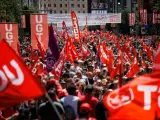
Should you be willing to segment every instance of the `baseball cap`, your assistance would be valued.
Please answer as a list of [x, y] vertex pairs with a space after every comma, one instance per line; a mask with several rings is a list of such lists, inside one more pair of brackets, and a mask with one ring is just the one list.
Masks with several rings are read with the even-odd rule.
[[80, 107], [80, 113], [87, 113], [91, 111], [92, 111], [92, 110], [91, 106], [87, 103], [83, 103]]

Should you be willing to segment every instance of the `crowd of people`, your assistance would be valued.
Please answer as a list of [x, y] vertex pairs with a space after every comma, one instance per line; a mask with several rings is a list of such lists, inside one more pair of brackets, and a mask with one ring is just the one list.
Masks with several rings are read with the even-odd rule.
[[[43, 71], [40, 75], [39, 68], [35, 69], [34, 76], [37, 71], [36, 77], [42, 84], [45, 88], [51, 100], [49, 100], [46, 96], [22, 103], [20, 105], [12, 106], [0, 112], [0, 120], [5, 120], [6, 118], [9, 120], [74, 120], [107, 120], [109, 115], [104, 105], [103, 101], [103, 97], [118, 88], [132, 80], [134, 78], [141, 75], [151, 73], [153, 65], [155, 55], [157, 51], [158, 43], [155, 38], [149, 39], [147, 36], [146, 38], [137, 36], [121, 35], [116, 35], [110, 32], [94, 31], [88, 33], [81, 40], [85, 45], [90, 52], [87, 56], [83, 56], [79, 54], [79, 58], [72, 61], [68, 61], [66, 60], [59, 80], [56, 80], [51, 72], [48, 73], [45, 71], [46, 61], [41, 58], [38, 49], [33, 52], [38, 55], [40, 59], [38, 61], [39, 64], [42, 65]], [[23, 60], [28, 68], [34, 63], [34, 61], [31, 56], [33, 50], [31, 46], [30, 39], [26, 36], [23, 41], [20, 45], [21, 56]], [[105, 64], [101, 57], [99, 47], [102, 43], [106, 46], [105, 50], [108, 56], [109, 61], [113, 57], [112, 65], [113, 69], [111, 70], [109, 64]], [[61, 34], [57, 32], [57, 38], [59, 50], [61, 52], [66, 42]], [[119, 69], [117, 66], [121, 55], [123, 58], [120, 65], [124, 68], [121, 72], [117, 71], [114, 74], [115, 69]], [[78, 54], [81, 53], [81, 44], [74, 42]], [[131, 69], [133, 66], [135, 61], [134, 57], [137, 60], [138, 70], [135, 68]], [[124, 60], [125, 55], [124, 54], [128, 57]], [[109, 51], [111, 51], [112, 55], [111, 56]], [[132, 75], [130, 74], [128, 72], [132, 72]]]

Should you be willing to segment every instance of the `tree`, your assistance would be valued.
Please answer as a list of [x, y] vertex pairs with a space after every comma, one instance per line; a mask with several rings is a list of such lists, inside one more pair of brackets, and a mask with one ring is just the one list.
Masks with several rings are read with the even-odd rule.
[[2, 20], [6, 20], [8, 22], [15, 22], [20, 23], [21, 19], [20, 15], [21, 17], [21, 1], [19, 0], [0, 0], [0, 23]]
[[37, 12], [39, 11], [34, 8], [30, 8], [32, 7], [28, 8], [28, 6], [23, 6], [22, 9], [22, 14], [26, 16], [26, 28], [24, 29], [24, 33], [25, 35], [29, 35], [30, 37], [30, 31], [31, 33], [30, 28], [30, 15], [34, 13], [39, 13]]
[[122, 19], [121, 23], [116, 25], [116, 27], [117, 27], [119, 32], [123, 34], [129, 34], [130, 32], [129, 27], [130, 29], [129, 24], [128, 15], [129, 11], [126, 9], [122, 11], [122, 16], [121, 21]]
[[153, 7], [152, 10], [155, 10], [155, 8], [158, 12], [160, 9], [160, 0], [151, 0], [150, 3], [151, 3]]

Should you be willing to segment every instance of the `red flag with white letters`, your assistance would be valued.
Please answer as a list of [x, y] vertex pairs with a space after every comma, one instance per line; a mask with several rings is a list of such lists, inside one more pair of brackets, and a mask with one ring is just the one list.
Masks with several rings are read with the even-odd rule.
[[82, 43], [80, 49], [80, 53], [83, 58], [86, 59], [86, 57], [90, 55], [92, 53], [90, 51], [84, 43]]
[[134, 61], [131, 65], [129, 70], [126, 76], [127, 77], [131, 77], [129, 78], [135, 77], [135, 76], [139, 71], [140, 73], [140, 70], [137, 59], [135, 56]]
[[130, 82], [126, 85], [119, 89], [115, 90], [104, 97], [103, 102], [109, 113], [109, 117], [108, 120], [151, 120], [155, 120], [156, 117], [160, 118], [160, 102], [159, 104], [160, 98], [159, 96], [160, 92], [160, 72], [156, 73], [154, 73], [147, 75], [143, 75], [145, 76], [138, 77]]
[[76, 42], [80, 42], [80, 31], [77, 17], [75, 13], [75, 12], [72, 11], [71, 13], [72, 25], [73, 30], [74, 34], [74, 35]]
[[61, 53], [60, 57], [57, 62], [56, 62], [54, 66], [52, 74], [53, 72], [54, 75], [54, 79], [59, 80], [61, 76], [62, 70], [64, 66], [65, 61], [66, 47], [65, 45]]
[[102, 63], [107, 65], [109, 62], [109, 61], [108, 57], [104, 48], [104, 46], [101, 42], [98, 47], [98, 54], [100, 59]]
[[[0, 49], [1, 53], [0, 60], [0, 99], [0, 109], [3, 109], [8, 107], [14, 105], [18, 104], [24, 101], [30, 100], [41, 96], [44, 95], [45, 91], [43, 87], [40, 84], [32, 75], [29, 70], [28, 70], [24, 64], [16, 54], [9, 46], [5, 41], [6, 40], [1, 40], [0, 43]], [[6, 54], [7, 52], [7, 56]]]
[[12, 48], [13, 49], [15, 50], [18, 55], [17, 47], [18, 37], [18, 24], [14, 23], [0, 23], [0, 39], [5, 39], [7, 42]]
[[156, 71], [160, 71], [160, 52], [158, 52], [155, 58], [153, 66], [153, 70]]
[[42, 45], [42, 44], [36, 36], [37, 44], [37, 46], [43, 59], [44, 59], [45, 55], [45, 51]]
[[[48, 19], [47, 14], [33, 14], [30, 16], [31, 28], [31, 32], [32, 48], [34, 49], [38, 49], [37, 44], [37, 42], [36, 38], [37, 37], [38, 39], [42, 44], [45, 51], [48, 49], [48, 39], [49, 41], [48, 36]], [[36, 35], [36, 37], [35, 36]]]

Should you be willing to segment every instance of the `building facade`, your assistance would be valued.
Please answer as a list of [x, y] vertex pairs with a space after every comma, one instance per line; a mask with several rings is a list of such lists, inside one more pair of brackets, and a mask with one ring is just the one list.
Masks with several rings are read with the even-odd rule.
[[35, 8], [38, 9], [39, 9], [39, 6], [40, 0], [21, 0], [22, 4], [22, 5]]
[[40, 0], [39, 3], [40, 5], [39, 10], [41, 10], [43, 14], [44, 13], [48, 13], [53, 14], [57, 13], [59, 14], [66, 13], [70, 13], [71, 11], [75, 11], [77, 13], [88, 13], [88, 0]]
[[131, 11], [133, 9], [138, 9], [138, 4], [137, 0], [110, 0], [109, 8], [109, 12], [113, 12], [114, 13], [120, 12], [125, 9], [127, 9]]

